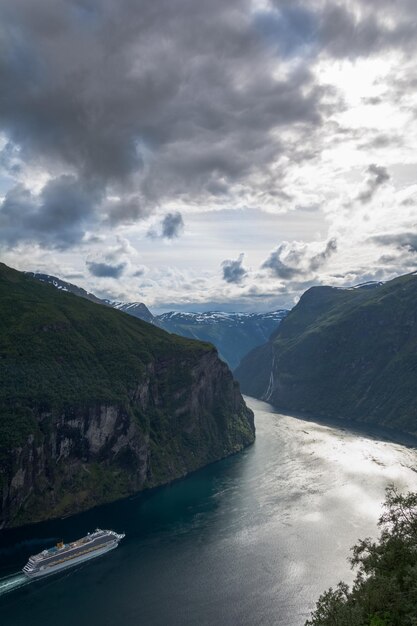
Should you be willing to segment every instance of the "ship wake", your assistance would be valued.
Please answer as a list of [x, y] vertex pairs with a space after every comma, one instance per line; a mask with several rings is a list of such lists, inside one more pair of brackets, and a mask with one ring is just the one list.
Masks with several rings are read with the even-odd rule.
[[21, 587], [31, 582], [24, 574], [16, 573], [0, 579], [0, 596], [4, 595]]

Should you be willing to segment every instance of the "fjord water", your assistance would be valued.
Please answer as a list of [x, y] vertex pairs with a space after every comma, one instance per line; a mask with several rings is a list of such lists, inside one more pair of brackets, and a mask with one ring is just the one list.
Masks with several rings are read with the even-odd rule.
[[[417, 489], [417, 450], [361, 433], [278, 414], [267, 404], [248, 398], [247, 403], [255, 411], [257, 438], [255, 445], [238, 455], [215, 464], [171, 485], [129, 500], [102, 507], [78, 516], [0, 534], [0, 623], [4, 626], [74, 626], [138, 626], [238, 625], [251, 626], [301, 626], [323, 590], [343, 579], [349, 582], [353, 576], [347, 561], [348, 549], [359, 537], [374, 536], [386, 485], [392, 481], [402, 490]], [[16, 571], [23, 566], [28, 556], [62, 538], [69, 541], [85, 534], [97, 526], [126, 532], [126, 537], [117, 549], [87, 564], [42, 580], [26, 582]]]

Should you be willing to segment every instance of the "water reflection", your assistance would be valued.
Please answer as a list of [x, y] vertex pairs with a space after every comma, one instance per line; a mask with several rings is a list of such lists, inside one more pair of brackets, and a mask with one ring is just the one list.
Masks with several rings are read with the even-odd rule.
[[267, 404], [247, 399], [256, 414], [257, 440], [255, 445], [241, 454], [214, 465], [168, 487], [71, 518], [0, 535], [0, 557], [4, 575], [14, 571], [24, 563], [26, 556], [58, 536], [70, 541], [98, 525], [126, 532], [127, 537], [116, 551], [73, 572], [29, 585], [0, 597], [0, 610], [4, 626], [52, 624], [85, 626], [122, 624], [128, 626], [139, 623], [151, 626], [232, 624], [297, 626], [303, 623], [320, 591], [341, 579], [351, 580], [352, 576], [346, 559], [349, 547], [360, 537], [374, 535], [386, 484], [393, 481], [402, 489], [417, 489], [416, 450], [346, 430], [277, 414]]

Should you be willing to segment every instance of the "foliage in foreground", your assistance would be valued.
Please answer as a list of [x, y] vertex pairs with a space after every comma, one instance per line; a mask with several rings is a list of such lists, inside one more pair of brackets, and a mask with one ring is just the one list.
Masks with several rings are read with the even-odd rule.
[[392, 485], [387, 490], [386, 500], [384, 506], [385, 510], [379, 521], [381, 532], [379, 539], [375, 542], [368, 539], [363, 540], [353, 547], [352, 566], [359, 569], [351, 590], [342, 582], [334, 589], [329, 589], [319, 599], [310, 620], [304, 626], [417, 626], [417, 493], [400, 494]]

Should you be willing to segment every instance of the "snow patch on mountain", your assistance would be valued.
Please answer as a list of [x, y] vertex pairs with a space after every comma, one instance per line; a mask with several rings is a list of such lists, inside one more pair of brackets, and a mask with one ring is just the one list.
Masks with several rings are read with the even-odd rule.
[[157, 316], [157, 318], [162, 324], [166, 322], [186, 323], [207, 325], [218, 324], [242, 324], [264, 320], [280, 322], [287, 314], [288, 310], [276, 310], [276, 311], [264, 313], [249, 313], [214, 311], [201, 313], [193, 312], [183, 312], [171, 311]]

